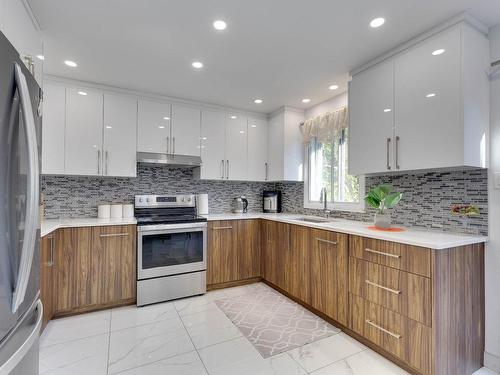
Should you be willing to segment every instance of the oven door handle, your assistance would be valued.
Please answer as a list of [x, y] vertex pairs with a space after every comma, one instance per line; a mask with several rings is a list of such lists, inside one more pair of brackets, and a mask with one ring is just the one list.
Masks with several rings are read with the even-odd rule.
[[205, 230], [207, 229], [207, 225], [208, 224], [204, 223], [200, 225], [186, 224], [172, 224], [167, 226], [163, 225], [145, 225], [137, 227], [137, 232], [146, 233], [150, 232], [151, 233], [178, 233]]

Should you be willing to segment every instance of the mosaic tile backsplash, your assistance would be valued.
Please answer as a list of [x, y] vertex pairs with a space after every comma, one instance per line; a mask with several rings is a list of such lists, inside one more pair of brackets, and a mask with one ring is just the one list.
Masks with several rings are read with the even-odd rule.
[[[260, 212], [262, 208], [262, 189], [282, 189], [283, 212], [317, 215], [322, 215], [322, 210], [303, 209], [303, 183], [295, 182], [280, 182], [276, 183], [198, 180], [193, 177], [193, 171], [188, 169], [169, 169], [161, 167], [138, 165], [138, 178], [116, 178], [49, 176], [42, 176], [42, 191], [45, 196], [45, 218], [70, 217], [97, 217], [97, 204], [104, 203], [133, 203], [134, 194], [148, 194], [209, 193], [209, 212], [216, 213], [230, 212], [232, 198], [244, 194], [249, 201], [249, 212]], [[487, 170], [453, 171], [377, 176], [366, 177], [366, 189], [382, 183], [391, 184], [395, 190], [403, 193], [403, 199], [396, 207], [390, 210], [393, 224], [418, 227], [429, 229], [487, 235], [488, 230], [487, 213]], [[451, 215], [450, 207], [455, 204], [474, 204], [480, 208], [480, 215], [473, 217], [459, 217]], [[366, 213], [354, 213], [342, 211], [333, 212], [332, 216], [370, 222], [373, 218], [374, 210], [368, 207]]]

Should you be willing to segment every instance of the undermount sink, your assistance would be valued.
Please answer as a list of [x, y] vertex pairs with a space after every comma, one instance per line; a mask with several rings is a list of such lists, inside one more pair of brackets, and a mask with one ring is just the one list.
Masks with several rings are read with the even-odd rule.
[[300, 221], [312, 223], [326, 223], [334, 221], [334, 219], [323, 218], [317, 217], [301, 217], [294, 220]]

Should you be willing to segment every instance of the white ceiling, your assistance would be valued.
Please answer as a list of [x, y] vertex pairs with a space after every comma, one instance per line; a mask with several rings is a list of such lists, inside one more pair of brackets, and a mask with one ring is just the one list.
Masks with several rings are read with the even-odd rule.
[[[490, 27], [500, 21], [500, 4], [498, 0], [291, 0], [70, 0], [28, 0], [44, 34], [45, 73], [141, 91], [268, 113], [284, 105], [306, 109], [336, 94], [327, 88], [334, 83], [341, 85], [339, 92], [346, 89], [348, 71], [414, 36], [465, 10]], [[223, 18], [229, 25], [223, 33], [213, 30], [212, 21]], [[386, 24], [378, 29], [371, 29], [368, 24], [371, 19], [380, 16], [386, 18]], [[200, 72], [190, 67], [193, 60], [201, 60], [206, 65]], [[71, 59], [79, 63], [76, 69], [69, 68], [62, 63], [66, 59]], [[253, 103], [254, 98], [262, 98], [265, 103], [258, 105]], [[306, 97], [312, 100], [307, 104], [301, 103], [301, 99]]]

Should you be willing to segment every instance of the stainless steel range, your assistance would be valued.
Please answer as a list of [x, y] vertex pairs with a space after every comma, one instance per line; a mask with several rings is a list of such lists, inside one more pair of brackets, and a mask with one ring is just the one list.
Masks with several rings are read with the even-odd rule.
[[138, 222], [137, 231], [137, 305], [139, 306], [173, 299], [206, 293], [206, 257], [207, 235], [207, 219], [196, 215], [196, 204], [194, 195], [136, 195], [135, 200], [135, 216]]

